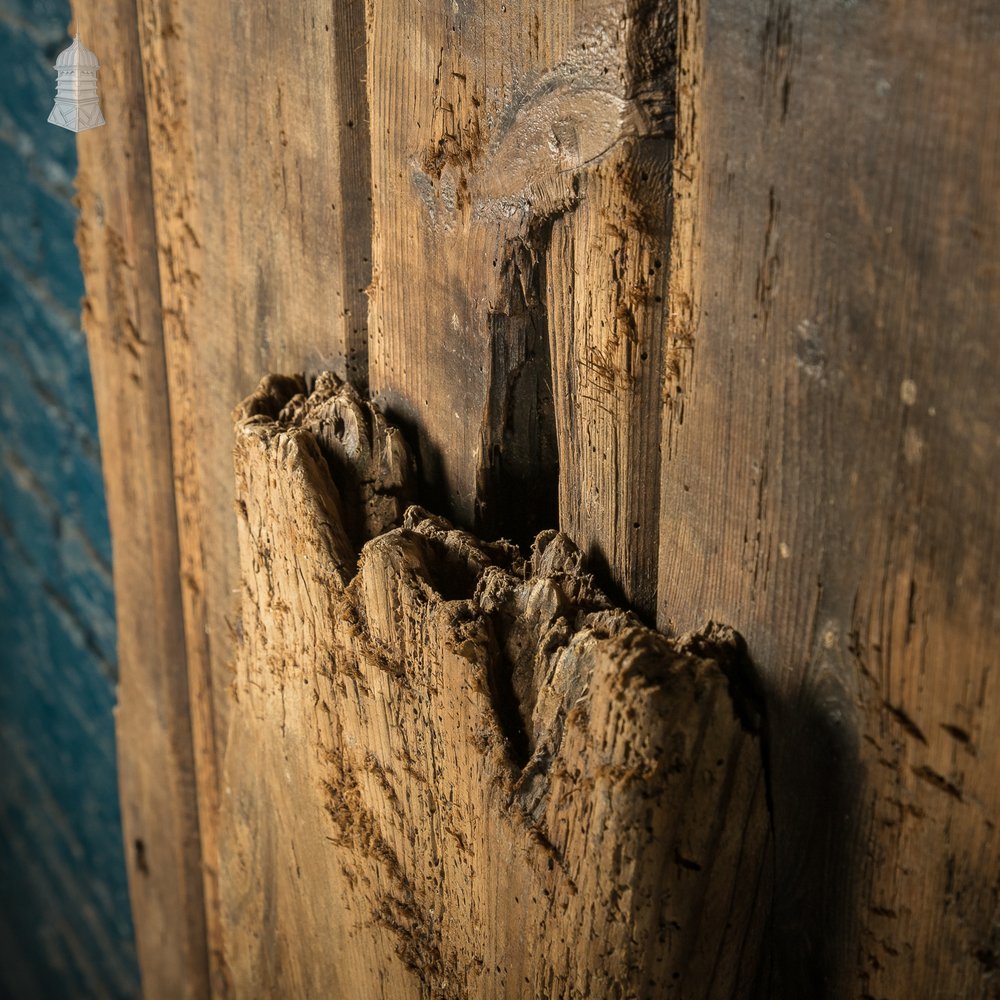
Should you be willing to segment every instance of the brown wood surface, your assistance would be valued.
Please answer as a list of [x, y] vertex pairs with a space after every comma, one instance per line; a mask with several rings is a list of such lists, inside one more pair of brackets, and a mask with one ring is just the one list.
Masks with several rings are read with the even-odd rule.
[[[236, 474], [243, 574], [243, 625], [224, 763], [222, 914], [235, 996], [442, 997], [749, 997], [764, 927], [769, 824], [759, 743], [743, 729], [727, 687], [746, 666], [739, 644], [724, 629], [671, 642], [608, 602], [583, 569], [577, 547], [555, 530], [540, 535], [527, 562], [511, 544], [488, 545], [415, 507], [403, 511], [397, 495], [411, 467], [398, 436], [349, 392], [326, 383], [307, 402], [296, 379], [273, 379], [242, 407], [236, 430]], [[360, 506], [351, 482], [376, 485]], [[359, 505], [369, 523], [352, 531]], [[356, 559], [354, 543], [374, 534]]]
[[147, 122], [134, 0], [106, 0], [99, 18], [83, 21], [84, 38], [102, 54], [101, 99], [107, 127], [79, 135], [79, 249], [86, 282], [83, 317], [93, 375], [109, 517], [112, 526], [119, 669], [116, 721], [122, 820], [137, 947], [146, 995], [151, 998], [201, 998], [209, 995], [206, 931], [179, 567], [180, 561], [173, 483], [170, 412], [152, 200]]
[[159, 256], [181, 558], [181, 574], [197, 773], [213, 992], [224, 994], [227, 974], [219, 934], [217, 897], [218, 733], [224, 728], [236, 630], [238, 574], [235, 526], [232, 511], [230, 406], [255, 384], [263, 367], [306, 365], [315, 354], [363, 384], [367, 369], [364, 294], [371, 270], [368, 141], [361, 99], [365, 44], [358, 5], [184, 4], [163, 0], [139, 0], [139, 35], [148, 105], [153, 196]]
[[774, 927], [775, 996], [980, 997], [1000, 995], [1000, 848], [998, 600], [1000, 369], [996, 330], [1000, 291], [1000, 83], [996, 74], [1000, 10], [995, 4], [822, 4], [713, 0], [683, 5], [676, 174], [678, 223], [673, 265], [670, 338], [678, 375], [669, 383], [664, 442], [659, 622], [683, 628], [712, 616], [741, 630], [770, 687], [771, 772], [777, 857]]
[[[99, 0], [89, 17], [108, 31], [107, 52], [140, 52], [149, 130], [146, 168], [137, 63], [105, 59], [101, 85], [130, 131], [101, 130], [81, 137], [81, 243], [113, 530], [122, 646], [122, 777], [127, 829], [150, 830], [157, 867], [130, 857], [144, 977], [150, 996], [170, 996], [180, 974], [192, 996], [205, 992], [192, 871], [198, 865], [182, 690], [189, 685], [212, 990], [219, 995], [252, 979], [321, 983], [296, 941], [336, 914], [299, 888], [282, 835], [317, 837], [294, 864], [341, 887], [340, 857], [355, 852], [359, 876], [379, 880], [363, 831], [336, 827], [318, 777], [328, 764], [357, 779], [363, 817], [392, 807], [354, 752], [323, 763], [315, 749], [335, 739], [287, 671], [333, 603], [367, 608], [359, 585], [325, 571], [336, 597], [287, 569], [253, 564], [254, 539], [243, 536], [244, 577], [318, 604], [278, 635], [267, 588], [241, 612], [229, 410], [268, 371], [334, 369], [371, 389], [418, 453], [423, 503], [490, 538], [509, 533], [522, 543], [556, 522], [577, 541], [604, 588], [669, 634], [722, 620], [745, 634], [768, 691], [765, 737], [777, 867], [757, 902], [773, 909], [757, 996], [1000, 996], [998, 797], [997, 676], [997, 349], [1000, 93], [994, 68], [1000, 17], [993, 3], [886, 5], [768, 0], [426, 2], [385, 0], [320, 6], [138, 0], [138, 28], [122, 0]], [[399, 913], [373, 909], [370, 945], [401, 990], [413, 988]], [[406, 606], [404, 620], [438, 640], [447, 603], [431, 582], [427, 607]], [[464, 658], [430, 644], [414, 660], [429, 685]], [[220, 854], [232, 873], [255, 857], [274, 859], [273, 881], [219, 881]], [[429, 733], [441, 724], [376, 675], [385, 697]], [[411, 882], [447, 855], [392, 850]], [[373, 669], [335, 626], [325, 632], [332, 657]], [[486, 799], [465, 803], [518, 843], [516, 811], [499, 821]], [[460, 982], [418, 948], [427, 984]], [[285, 744], [275, 711], [292, 690], [293, 744]], [[261, 783], [235, 762], [251, 732]], [[254, 812], [268, 796], [293, 795], [273, 817]], [[296, 537], [314, 557], [322, 548], [305, 525]], [[233, 774], [236, 799], [224, 797], [219, 773]], [[504, 934], [475, 906], [459, 912]], [[411, 920], [422, 942], [444, 933]], [[252, 479], [255, 503], [277, 486]], [[290, 802], [320, 818], [299, 825]], [[276, 920], [299, 935], [275, 943]], [[460, 741], [451, 762], [477, 759]], [[336, 684], [316, 667], [309, 686]], [[482, 695], [477, 719], [496, 712]]]
[[464, 525], [528, 540], [558, 517], [616, 588], [641, 610], [654, 614], [656, 587], [660, 363], [669, 241], [669, 179], [673, 41], [672, 6], [666, 2], [508, 2], [424, 4], [414, 0], [375, 0], [368, 8], [374, 226], [370, 369], [372, 390], [391, 417], [414, 429], [428, 498]]

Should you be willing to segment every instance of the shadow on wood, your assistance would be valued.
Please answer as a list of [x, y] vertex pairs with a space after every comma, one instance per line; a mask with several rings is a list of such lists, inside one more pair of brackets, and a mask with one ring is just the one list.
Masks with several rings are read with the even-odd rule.
[[[499, 997], [733, 997], [751, 994], [769, 895], [769, 821], [758, 738], [740, 722], [728, 687], [748, 666], [740, 639], [724, 628], [670, 640], [610, 603], [586, 572], [581, 554], [567, 537], [552, 530], [539, 535], [528, 559], [507, 542], [485, 543], [403, 500], [413, 468], [399, 434], [351, 389], [324, 375], [312, 397], [299, 379], [270, 378], [237, 412], [236, 472], [243, 584], [243, 624], [223, 768], [225, 790], [220, 828], [224, 938], [236, 995]], [[359, 502], [351, 480], [372, 487]], [[347, 525], [365, 525], [352, 542]]]

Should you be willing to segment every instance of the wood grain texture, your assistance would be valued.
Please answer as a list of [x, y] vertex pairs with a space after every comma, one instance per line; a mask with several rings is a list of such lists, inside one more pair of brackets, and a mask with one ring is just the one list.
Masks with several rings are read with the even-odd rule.
[[218, 815], [217, 734], [223, 726], [237, 620], [238, 559], [232, 504], [230, 406], [256, 384], [260, 371], [274, 365], [299, 367], [316, 357], [363, 384], [367, 370], [364, 295], [370, 272], [369, 148], [361, 82], [365, 57], [361, 7], [358, 3], [281, 6], [258, 2], [238, 6], [139, 0], [139, 31], [149, 113], [154, 208], [157, 226], [176, 490], [182, 557], [182, 580], [214, 993], [225, 994], [227, 975], [219, 936], [216, 819]]
[[414, 0], [375, 0], [367, 9], [374, 204], [374, 268], [370, 312], [372, 389], [389, 414], [418, 436], [424, 490], [463, 525], [525, 538], [555, 521], [557, 492], [559, 518], [630, 601], [652, 615], [656, 588], [660, 366], [669, 235], [668, 191], [672, 108], [673, 7], [666, 2], [423, 4]]
[[[381, 470], [374, 499], [396, 494], [409, 466], [396, 433], [365, 405], [323, 387], [318, 404], [305, 401], [302, 380], [275, 378], [238, 410], [236, 464], [243, 584], [243, 626], [223, 770], [223, 916], [235, 995], [407, 997], [732, 997], [749, 995], [758, 958], [766, 897], [768, 821], [759, 746], [738, 720], [727, 686], [745, 681], [739, 641], [724, 629], [670, 642], [606, 600], [567, 537], [552, 530], [539, 536], [528, 561], [507, 543], [487, 544], [412, 506], [400, 526], [374, 536], [357, 557], [347, 531], [352, 467]], [[359, 445], [356, 426], [372, 429]], [[751, 719], [754, 703], [739, 704]]]
[[[991, 4], [939, 7], [766, 0], [679, 3], [675, 148], [672, 7], [666, 3], [372, 0], [359, 4], [279, 8], [138, 0], [171, 426], [155, 429], [167, 402], [126, 291], [151, 278], [97, 234], [98, 204], [87, 200], [81, 242], [97, 276], [90, 337], [124, 331], [98, 360], [102, 414], [134, 354], [144, 388], [112, 432], [121, 476], [141, 440], [160, 455], [135, 488], [159, 492], [172, 445], [213, 988], [383, 995], [558, 995], [625, 988], [635, 968], [596, 961], [596, 946], [569, 968], [563, 928], [666, 957], [634, 991], [670, 986], [661, 971], [693, 976], [690, 989], [752, 988], [758, 997], [1000, 996], [997, 689], [998, 377], [992, 320], [1000, 303], [996, 53], [1000, 19]], [[532, 566], [422, 515], [370, 543], [355, 574], [355, 548], [373, 532], [368, 501], [404, 507], [402, 466], [360, 400], [331, 401], [326, 432], [304, 398], [278, 419], [303, 382], [271, 385], [238, 430], [244, 617], [236, 609], [240, 557], [231, 509], [229, 406], [266, 370], [299, 370], [324, 359], [364, 383], [364, 289], [370, 259], [370, 386], [418, 450], [425, 501], [487, 537], [507, 532], [522, 541], [559, 519], [605, 584], [674, 636], [714, 619], [741, 629], [766, 677], [769, 790], [776, 836], [774, 885], [758, 863], [762, 794], [745, 736], [716, 713], [721, 682], [697, 651], [653, 637], [539, 552]], [[590, 793], [628, 758], [595, 763], [594, 739], [636, 721], [611, 718], [600, 699], [627, 706], [658, 740], [703, 719], [731, 781], [681, 789], [650, 762], [637, 734], [630, 751], [657, 798], [648, 819], [668, 847], [661, 877], [687, 916], [662, 915], [636, 893], [617, 895], [639, 936], [622, 942], [608, 915], [624, 859], [651, 863], [626, 788], [607, 834], [625, 846], [598, 877], [558, 810], [596, 822]], [[560, 711], [559, 688], [517, 658], [534, 649], [551, 588], [561, 608], [585, 592], [601, 606], [572, 612], [591, 712]], [[167, 921], [187, 911], [191, 847], [183, 812], [171, 817], [179, 881], [148, 906]], [[556, 808], [566, 760], [554, 748], [537, 782], [523, 767], [557, 730], [587, 779]], [[706, 902], [731, 898], [698, 886], [736, 878], [731, 921], [747, 942], [731, 948]], [[721, 839], [716, 870], [683, 839], [703, 808]], [[361, 67], [368, 66], [375, 252], [369, 255], [368, 148]], [[749, 817], [748, 855], [737, 859], [720, 811]], [[119, 486], [113, 509], [116, 532], [145, 541]], [[554, 931], [512, 959], [513, 921]], [[764, 964], [760, 965], [756, 906], [773, 908]], [[699, 944], [688, 970], [670, 957], [695, 927]], [[176, 673], [149, 688], [163, 695], [181, 720]], [[716, 981], [701, 973], [714, 946], [726, 957]], [[602, 639], [587, 615], [607, 613], [617, 625]], [[636, 688], [614, 688], [635, 652]], [[173, 550], [147, 543], [168, 578]], [[226, 711], [235, 640], [237, 709]], [[566, 887], [589, 885], [590, 910]], [[499, 880], [517, 904], [498, 910]]]
[[944, 33], [941, 6], [715, 1], [683, 3], [671, 343], [674, 359], [665, 419], [659, 622], [681, 628], [714, 616], [739, 628], [769, 680], [771, 765], [777, 856], [771, 995], [795, 997], [998, 996], [999, 734], [997, 556], [1000, 537], [996, 485], [1000, 456], [995, 317], [1000, 300], [999, 91], [994, 65], [1000, 30], [995, 4], [949, 5]]
[[580, 182], [581, 198], [577, 211], [553, 223], [547, 279], [560, 464], [560, 526], [581, 542], [590, 560], [630, 603], [651, 618], [655, 612], [660, 521], [658, 492], [661, 383], [666, 320], [666, 281], [669, 244], [669, 186], [666, 181], [671, 145], [661, 138], [627, 142]]
[[144, 995], [150, 998], [203, 998], [209, 994], [205, 915], [184, 636], [176, 510], [174, 501], [170, 414], [151, 185], [146, 111], [134, 0], [105, 0], [99, 17], [85, 23], [94, 30], [87, 40], [106, 56], [101, 69], [101, 99], [107, 127], [78, 136], [80, 220], [77, 239], [87, 287], [82, 313], [93, 373], [109, 518], [113, 528], [113, 565], [118, 625], [119, 686], [116, 720], [120, 793], [129, 882]]

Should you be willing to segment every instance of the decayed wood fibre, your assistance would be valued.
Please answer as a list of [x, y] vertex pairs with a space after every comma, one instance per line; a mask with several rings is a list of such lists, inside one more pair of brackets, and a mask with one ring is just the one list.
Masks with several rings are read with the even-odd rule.
[[672, 640], [641, 625], [631, 612], [613, 606], [595, 584], [570, 538], [551, 530], [539, 535], [528, 558], [507, 542], [486, 543], [409, 503], [413, 466], [400, 434], [348, 386], [321, 375], [311, 396], [300, 378], [269, 377], [237, 411], [235, 455], [244, 613], [223, 772], [220, 882], [226, 955], [237, 996], [444, 997], [734, 997], [750, 993], [762, 926], [768, 823], [758, 739], [739, 721], [727, 685], [743, 662], [740, 639], [723, 628]]

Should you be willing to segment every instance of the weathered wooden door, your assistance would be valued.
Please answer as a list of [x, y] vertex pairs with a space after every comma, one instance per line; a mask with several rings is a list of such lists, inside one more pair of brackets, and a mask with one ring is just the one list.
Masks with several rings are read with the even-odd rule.
[[[85, 303], [114, 536], [121, 667], [118, 758], [144, 989], [151, 996], [1000, 996], [997, 545], [998, 539], [1000, 227], [1000, 12], [995, 5], [716, 0], [244, 2], [97, 0], [77, 12], [99, 56], [106, 128], [80, 136], [80, 244], [88, 283]], [[522, 545], [550, 527], [532, 555], [489, 543], [502, 535]]]

